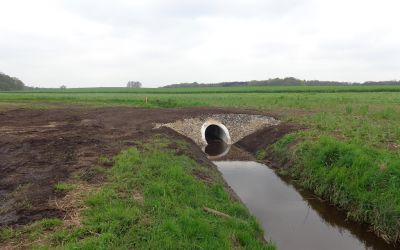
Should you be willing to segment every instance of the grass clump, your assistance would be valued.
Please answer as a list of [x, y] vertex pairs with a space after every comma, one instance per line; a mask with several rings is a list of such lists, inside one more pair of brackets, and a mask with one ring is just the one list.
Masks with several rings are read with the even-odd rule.
[[64, 192], [68, 192], [73, 190], [76, 187], [72, 184], [67, 183], [63, 182], [56, 183], [54, 187], [56, 191]]
[[49, 218], [47, 219], [43, 219], [26, 226], [19, 228], [7, 227], [0, 229], [0, 243], [5, 242], [11, 241], [19, 244], [25, 241], [35, 241], [41, 237], [47, 231], [53, 230], [53, 229], [62, 224], [62, 220], [55, 218]]
[[96, 173], [105, 174], [108, 172], [108, 169], [104, 167], [99, 166], [95, 166], [93, 169]]
[[[144, 151], [140, 152], [135, 148], [131, 148], [120, 153], [114, 160], [114, 165], [108, 173], [108, 182], [97, 192], [89, 195], [86, 200], [87, 209], [83, 212], [82, 225], [74, 229], [60, 230], [52, 235], [48, 244], [37, 245], [43, 248], [51, 246], [62, 249], [214, 249], [275, 249], [270, 245], [265, 245], [262, 241], [262, 229], [241, 202], [233, 200], [227, 191], [220, 176], [212, 169], [201, 166], [187, 156], [182, 155], [178, 156], [168, 149], [164, 142], [154, 143], [144, 145]], [[212, 176], [214, 183], [206, 183], [193, 175], [194, 170], [203, 171], [207, 175]], [[214, 209], [229, 215], [229, 219], [221, 217], [203, 211], [205, 207]]]
[[257, 150], [256, 154], [256, 158], [259, 162], [260, 161], [264, 160], [267, 155], [267, 154], [266, 150], [262, 149], [258, 149], [260, 150]]
[[106, 166], [112, 166], [113, 164], [113, 160], [108, 157], [104, 156], [100, 156], [98, 159], [98, 163], [101, 165]]

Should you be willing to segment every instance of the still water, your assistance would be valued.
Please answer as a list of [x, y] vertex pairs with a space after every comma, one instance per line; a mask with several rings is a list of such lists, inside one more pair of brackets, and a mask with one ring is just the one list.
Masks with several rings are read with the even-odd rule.
[[247, 206], [250, 211], [258, 220], [264, 229], [266, 240], [274, 242], [279, 250], [336, 250], [341, 249], [345, 250], [360, 249], [396, 249], [366, 230], [367, 226], [347, 221], [344, 214], [328, 204], [319, 200], [310, 193], [297, 188], [290, 181], [282, 179], [273, 170], [262, 164], [252, 161], [215, 161], [218, 168], [226, 181]]

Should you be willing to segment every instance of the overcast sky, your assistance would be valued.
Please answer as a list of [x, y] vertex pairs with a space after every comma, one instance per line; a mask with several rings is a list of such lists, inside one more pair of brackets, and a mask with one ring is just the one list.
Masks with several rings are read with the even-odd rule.
[[394, 0], [162, 0], [34, 0], [0, 0], [0, 72], [19, 77], [27, 84], [42, 87], [58, 87], [63, 84], [69, 87], [124, 86], [128, 80], [141, 81], [146, 88], [181, 82], [216, 82], [236, 80], [255, 80], [291, 76], [303, 79], [350, 81], [383, 80], [400, 79], [400, 0]]

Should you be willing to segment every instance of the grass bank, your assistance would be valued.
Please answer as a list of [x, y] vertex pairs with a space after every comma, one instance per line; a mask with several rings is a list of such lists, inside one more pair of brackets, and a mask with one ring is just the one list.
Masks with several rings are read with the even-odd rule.
[[300, 132], [287, 135], [273, 145], [267, 152], [279, 155], [281, 159], [292, 161], [292, 166], [287, 169], [280, 170], [281, 174], [288, 175], [305, 187], [324, 199], [346, 211], [349, 218], [356, 221], [368, 223], [373, 231], [388, 242], [400, 242], [400, 158], [382, 149], [374, 149], [354, 143], [344, 142], [332, 137], [326, 136], [311, 138], [308, 132]]
[[[107, 175], [107, 182], [96, 191], [92, 192], [86, 196], [83, 202], [87, 208], [82, 213], [80, 226], [67, 226], [61, 221], [56, 219], [40, 221], [20, 229], [4, 229], [0, 231], [0, 242], [7, 244], [24, 242], [23, 247], [42, 249], [54, 248], [63, 249], [275, 249], [270, 245], [265, 245], [262, 240], [263, 233], [255, 218], [251, 216], [245, 206], [232, 198], [217, 170], [208, 166], [202, 166], [187, 156], [183, 155], [176, 155], [172, 149], [168, 149], [170, 141], [159, 138], [153, 142], [141, 145], [140, 149], [133, 147], [122, 152], [114, 158], [113, 168], [97, 170]], [[223, 213], [223, 216], [210, 212], [215, 210]], [[185, 147], [185, 143], [175, 143], [181, 147]]]

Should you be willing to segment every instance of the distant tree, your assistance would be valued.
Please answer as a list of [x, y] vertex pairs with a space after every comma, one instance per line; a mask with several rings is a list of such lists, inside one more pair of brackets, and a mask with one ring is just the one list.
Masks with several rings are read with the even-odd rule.
[[127, 86], [127, 88], [141, 88], [142, 86], [141, 82], [137, 81], [128, 81]]
[[126, 85], [127, 88], [140, 88], [142, 87], [142, 83], [137, 81], [129, 81]]
[[65, 90], [67, 88], [66, 85], [62, 85], [61, 84], [60, 89]]
[[0, 91], [20, 90], [23, 90], [25, 87], [24, 83], [22, 81], [15, 77], [11, 77], [3, 73], [0, 73]]

